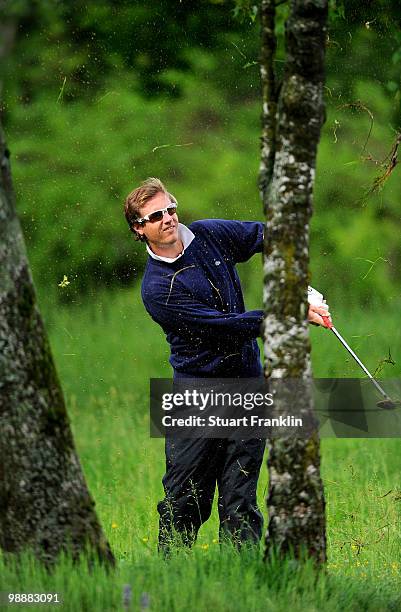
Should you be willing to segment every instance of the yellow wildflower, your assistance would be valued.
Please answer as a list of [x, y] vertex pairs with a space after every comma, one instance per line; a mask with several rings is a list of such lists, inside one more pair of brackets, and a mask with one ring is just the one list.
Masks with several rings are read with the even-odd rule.
[[118, 524], [114, 522], [113, 522], [111, 526], [113, 528], [111, 529], [115, 529], [118, 528]]
[[64, 288], [70, 284], [70, 281], [68, 281], [68, 277], [65, 275], [63, 275], [63, 279], [58, 285], [59, 287]]

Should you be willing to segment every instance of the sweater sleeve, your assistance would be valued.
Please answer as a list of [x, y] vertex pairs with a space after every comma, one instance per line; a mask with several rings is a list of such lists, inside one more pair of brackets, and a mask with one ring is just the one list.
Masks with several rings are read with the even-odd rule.
[[210, 232], [220, 244], [222, 248], [230, 257], [234, 263], [246, 262], [255, 254], [263, 251], [264, 222], [226, 220], [214, 219], [206, 221], [207, 227]]
[[145, 307], [152, 318], [161, 325], [166, 333], [172, 332], [188, 340], [193, 340], [197, 338], [214, 341], [218, 339], [230, 341], [234, 339], [244, 341], [256, 338], [261, 335], [261, 325], [263, 318], [263, 310], [248, 311], [244, 313], [223, 313], [210, 307], [203, 303], [194, 301], [193, 297], [181, 291], [177, 299], [177, 294], [170, 296], [154, 292], [147, 292], [142, 295]]

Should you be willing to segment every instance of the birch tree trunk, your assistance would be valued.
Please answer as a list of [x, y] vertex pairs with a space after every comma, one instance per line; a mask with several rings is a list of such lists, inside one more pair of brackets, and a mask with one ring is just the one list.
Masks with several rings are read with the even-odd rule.
[[62, 393], [42, 320], [38, 308], [22, 235], [15, 208], [8, 151], [0, 125], [0, 162], [1, 166], [0, 185], [0, 546], [5, 552], [14, 553], [29, 549], [42, 561], [50, 566], [62, 550], [68, 550], [75, 559], [86, 548], [102, 561], [114, 566], [114, 557], [100, 527], [94, 508], [94, 503], [88, 491], [74, 445]]
[[[310, 381], [311, 377], [310, 347], [307, 318], [307, 298], [309, 251], [309, 223], [312, 212], [312, 196], [317, 148], [324, 119], [323, 85], [327, 11], [327, 0], [291, 0], [289, 18], [286, 24], [286, 61], [283, 79], [278, 93], [274, 68], [275, 36], [275, 0], [261, 0], [262, 35], [261, 72], [263, 94], [262, 135], [262, 148], [260, 172], [260, 188], [267, 219], [266, 224], [264, 267], [264, 343], [266, 363], [266, 375], [273, 381], [294, 378], [306, 382], [301, 393], [293, 399], [292, 414], [309, 415], [313, 406]], [[325, 502], [320, 470], [319, 440], [317, 434], [307, 438], [282, 438], [269, 440], [269, 484], [268, 499], [269, 521], [266, 539], [266, 555], [274, 548], [282, 553], [293, 551], [299, 558], [303, 549], [320, 564], [326, 560], [325, 519]], [[278, 391], [278, 407], [288, 411], [288, 399]]]

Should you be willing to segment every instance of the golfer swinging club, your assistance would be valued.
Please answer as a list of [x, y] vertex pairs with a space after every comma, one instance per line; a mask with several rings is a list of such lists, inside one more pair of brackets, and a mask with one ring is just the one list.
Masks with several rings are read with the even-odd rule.
[[[263, 310], [246, 311], [239, 279], [235, 266], [263, 250], [264, 223], [211, 219], [196, 221], [187, 227], [178, 221], [177, 202], [158, 178], [149, 178], [127, 196], [125, 204], [125, 217], [136, 239], [145, 242], [149, 256], [142, 281], [142, 300], [152, 319], [162, 327], [171, 349], [170, 361], [176, 378], [247, 378], [263, 376], [257, 339], [263, 318]], [[190, 545], [195, 541], [199, 528], [210, 517], [216, 484], [219, 492], [218, 507], [220, 523], [220, 538], [226, 534], [238, 543], [260, 541], [263, 520], [256, 501], [257, 482], [266, 440], [256, 439], [241, 440], [225, 439], [166, 439], [166, 471], [163, 481], [165, 499], [158, 504], [159, 520], [159, 549], [167, 550], [175, 533], [180, 534], [184, 543]], [[321, 314], [328, 315], [325, 305], [309, 307], [308, 321], [323, 325]]]

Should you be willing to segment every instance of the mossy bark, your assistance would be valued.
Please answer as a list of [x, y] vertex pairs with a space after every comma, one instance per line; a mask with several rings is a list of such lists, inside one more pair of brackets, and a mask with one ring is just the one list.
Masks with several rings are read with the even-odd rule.
[[95, 504], [88, 490], [74, 445], [63, 396], [44, 327], [38, 308], [19, 221], [16, 214], [8, 151], [0, 125], [0, 162], [1, 166], [0, 187], [0, 547], [8, 554], [30, 549], [37, 558], [49, 565], [55, 561], [62, 550], [69, 551], [75, 559], [84, 551], [103, 562], [114, 565], [114, 557], [102, 531], [94, 509]]
[[[307, 288], [309, 280], [309, 224], [312, 211], [312, 200], [317, 148], [324, 119], [323, 85], [327, 11], [327, 0], [291, 0], [290, 15], [286, 25], [286, 65], [278, 99], [274, 82], [274, 0], [263, 0], [261, 4], [262, 32], [261, 72], [263, 93], [263, 110], [262, 155], [260, 171], [260, 182], [266, 217], [264, 268], [264, 342], [266, 363], [265, 374], [273, 379], [299, 379], [305, 382], [302, 393], [298, 394], [295, 405], [289, 407], [284, 393], [276, 398], [276, 409], [284, 412], [292, 408], [292, 414], [308, 416], [312, 409], [310, 347], [307, 318]], [[320, 475], [319, 439], [317, 435], [307, 439], [277, 439], [269, 441], [269, 487], [268, 500], [269, 522], [266, 540], [267, 554], [273, 547], [285, 553], [291, 550], [299, 557], [305, 549], [319, 563], [326, 560], [324, 491]]]
[[274, 167], [275, 150], [277, 99], [277, 89], [276, 78], [273, 61], [275, 56], [276, 48], [275, 23], [275, 0], [261, 0], [261, 17], [262, 39], [260, 59], [260, 66], [263, 104], [262, 109], [261, 159], [259, 177], [259, 187], [263, 203], [267, 202], [266, 194], [271, 180]]

